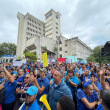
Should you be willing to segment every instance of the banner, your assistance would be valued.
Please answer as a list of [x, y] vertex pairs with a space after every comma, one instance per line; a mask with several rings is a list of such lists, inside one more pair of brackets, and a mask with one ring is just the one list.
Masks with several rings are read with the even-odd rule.
[[67, 56], [64, 58], [71, 59], [72, 59], [72, 63], [75, 62], [77, 62], [77, 56], [75, 55], [73, 56]]
[[62, 63], [65, 63], [66, 59], [64, 58], [58, 58], [57, 60]]
[[44, 67], [48, 66], [48, 64], [47, 53], [42, 53], [43, 66]]
[[22, 61], [13, 61], [13, 66], [22, 66]]
[[66, 59], [66, 63], [72, 63], [72, 59]]

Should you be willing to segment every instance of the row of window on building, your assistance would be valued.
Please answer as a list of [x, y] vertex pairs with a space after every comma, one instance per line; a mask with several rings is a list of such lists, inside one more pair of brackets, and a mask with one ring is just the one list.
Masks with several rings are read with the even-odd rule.
[[41, 32], [41, 28], [38, 27], [28, 22], [27, 21], [27, 25], [30, 26], [34, 27], [35, 29], [39, 29]]
[[48, 19], [51, 15], [52, 17], [52, 13], [51, 13], [45, 18]]
[[[28, 32], [26, 33], [29, 37], [30, 35], [30, 39], [32, 37], [40, 37], [40, 35], [34, 34]], [[44, 33], [43, 35], [45, 36]]]
[[28, 18], [28, 22], [29, 21], [36, 24], [37, 26], [37, 23], [40, 27], [41, 25], [41, 24], [35, 21], [30, 18]]
[[35, 30], [28, 27], [27, 26], [27, 30], [33, 32], [41, 35], [41, 32], [39, 32]]

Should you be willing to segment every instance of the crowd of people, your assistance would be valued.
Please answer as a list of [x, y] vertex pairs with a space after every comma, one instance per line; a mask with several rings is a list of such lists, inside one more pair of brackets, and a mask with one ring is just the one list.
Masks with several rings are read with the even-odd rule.
[[99, 63], [95, 63], [91, 62], [87, 63], [82, 62], [78, 63], [63, 63], [56, 61], [54, 62], [50, 61], [48, 65], [48, 67], [44, 67], [42, 63], [41, 62], [37, 62], [33, 63], [31, 60], [30, 62], [26, 63], [21, 66], [13, 66], [13, 63], [1, 63], [0, 66], [0, 110], [46, 110], [48, 109], [43, 102], [40, 101], [40, 98], [45, 94], [47, 95], [46, 99], [43, 100], [47, 100], [51, 110], [110, 110], [110, 64], [102, 64], [99, 67]]

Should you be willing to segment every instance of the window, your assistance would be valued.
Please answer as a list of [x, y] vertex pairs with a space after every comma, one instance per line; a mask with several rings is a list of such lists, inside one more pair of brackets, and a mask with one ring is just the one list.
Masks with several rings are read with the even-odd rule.
[[39, 22], [38, 25], [40, 26]]
[[30, 25], [31, 27], [31, 22]]
[[59, 40], [59, 44], [62, 44], [61, 40], [60, 42]]
[[58, 23], [55, 24], [58, 25]]
[[64, 52], [67, 53], [67, 51]]
[[29, 30], [29, 27], [26, 28]]
[[56, 33], [58, 34], [57, 30]]
[[60, 47], [60, 51], [62, 51], [62, 47]]
[[67, 46], [67, 44], [64, 45]]
[[27, 25], [29, 25], [29, 22], [27, 22]]
[[37, 29], [37, 26], [34, 27]]
[[33, 31], [34, 33], [34, 30]]
[[58, 27], [55, 28], [58, 29]]
[[49, 15], [49, 18], [52, 14], [51, 12]]
[[58, 19], [57, 15], [56, 18]]
[[46, 19], [50, 17], [52, 14], [51, 12], [46, 18]]
[[37, 30], [36, 33], [38, 33]]
[[62, 58], [62, 54], [60, 54], [60, 58]]

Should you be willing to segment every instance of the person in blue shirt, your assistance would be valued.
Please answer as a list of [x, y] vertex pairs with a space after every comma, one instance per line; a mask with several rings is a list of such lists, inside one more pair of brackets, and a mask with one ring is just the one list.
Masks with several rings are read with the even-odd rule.
[[3, 66], [4, 71], [6, 74], [6, 79], [0, 86], [0, 91], [4, 85], [5, 88], [6, 86], [5, 91], [5, 96], [4, 97], [6, 98], [3, 103], [2, 106], [2, 110], [13, 110], [15, 101], [15, 96], [14, 96], [17, 84], [16, 79], [15, 81], [13, 76], [11, 76], [11, 75], [5, 68], [6, 65], [4, 63], [4, 68]]
[[73, 97], [74, 97], [75, 90], [77, 87], [79, 83], [78, 78], [75, 76], [74, 75], [73, 70], [69, 69], [68, 72], [68, 76], [64, 77], [67, 79], [65, 81], [67, 85], [70, 89], [72, 93]]
[[77, 94], [76, 98], [77, 96], [77, 110], [94, 110], [95, 106], [98, 105], [97, 100], [98, 97], [96, 95], [96, 98], [94, 97], [95, 93], [94, 92], [96, 91], [93, 91], [93, 86], [89, 80], [88, 82], [84, 83], [84, 85], [83, 89], [78, 89]]
[[90, 80], [89, 71], [90, 70], [85, 70], [84, 73], [81, 74], [80, 79], [82, 83], [84, 83], [86, 78], [88, 78], [88, 80]]
[[92, 62], [89, 62], [89, 66], [87, 67], [89, 71], [90, 70], [91, 70], [92, 67], [93, 69]]
[[6, 78], [5, 73], [2, 71], [0, 71], [0, 84], [4, 82]]
[[[27, 74], [24, 78], [24, 82], [22, 83], [20, 88], [16, 88], [16, 92], [22, 96], [20, 96], [20, 100], [24, 100], [22, 99], [21, 98], [25, 98], [25, 96], [24, 92], [28, 90], [27, 89], [31, 86], [32, 86], [32, 82], [30, 82], [30, 74]], [[21, 103], [23, 103], [22, 101]]]
[[97, 92], [101, 92], [99, 91], [103, 89], [101, 86], [101, 85], [98, 80], [99, 78], [97, 74], [93, 73], [89, 76], [92, 76], [90, 77], [91, 79], [91, 83], [93, 84], [94, 90]]
[[25, 93], [25, 98], [26, 100], [21, 109], [22, 110], [41, 110], [38, 104], [37, 103], [36, 97], [38, 92], [38, 88], [34, 86], [30, 86], [32, 87], [29, 87], [27, 91]]
[[[85, 67], [85, 63], [81, 63], [81, 68], [78, 72], [79, 78], [83, 72], [84, 74], [84, 71], [88, 68]], [[89, 76], [91, 72], [89, 70]]]
[[21, 68], [18, 72], [18, 76], [17, 83], [17, 87], [20, 87], [21, 85], [24, 81], [25, 74], [24, 76], [23, 74], [23, 70]]
[[43, 104], [43, 103], [39, 101], [40, 97], [43, 95], [48, 93], [49, 84], [49, 80], [48, 79], [45, 75], [46, 75], [47, 71], [45, 68], [41, 68], [43, 69], [40, 69], [40, 79], [39, 77], [37, 81], [34, 77], [33, 83], [34, 82], [35, 83], [38, 89], [37, 99], [38, 103], [40, 106], [41, 108]]
[[26, 67], [23, 69], [24, 71], [23, 75], [26, 75], [30, 73], [27, 71], [27, 67]]
[[[58, 101], [60, 98], [61, 97], [65, 95], [66, 96], [71, 97], [69, 98], [73, 99], [71, 91], [68, 86], [67, 86], [65, 82], [61, 81], [62, 77], [63, 79], [63, 75], [62, 71], [56, 70], [53, 76], [53, 81], [50, 86], [49, 91], [47, 96], [47, 100], [50, 106], [51, 110], [57, 110], [57, 106], [56, 106]], [[43, 109], [41, 110], [46, 110], [46, 108], [43, 104]]]

